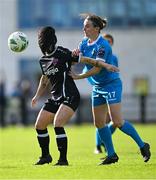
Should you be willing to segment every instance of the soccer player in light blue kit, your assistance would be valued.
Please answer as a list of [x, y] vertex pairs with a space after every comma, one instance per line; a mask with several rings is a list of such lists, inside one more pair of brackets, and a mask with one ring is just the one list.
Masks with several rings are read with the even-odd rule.
[[[123, 132], [128, 135], [131, 136], [138, 145], [145, 162], [149, 160], [151, 155], [150, 151], [150, 147], [148, 143], [143, 142], [134, 127], [129, 122], [122, 119], [121, 110], [121, 101], [122, 87], [122, 83], [119, 77], [119, 74], [110, 72], [103, 68], [94, 67], [90, 65], [86, 64], [83, 74], [76, 74], [72, 73], [72, 78], [77, 79], [88, 78], [88, 80], [93, 87], [92, 94], [92, 108], [94, 123], [97, 129], [99, 136], [101, 140], [104, 144], [107, 152], [107, 157], [99, 164], [101, 165], [110, 164], [114, 163], [118, 161], [118, 157], [114, 149], [111, 136], [111, 132], [106, 124], [106, 120], [109, 108], [107, 107], [111, 106], [112, 112], [112, 119], [114, 124], [111, 128], [114, 126], [119, 128]], [[100, 31], [106, 26], [107, 21], [103, 19], [98, 16], [89, 14], [83, 15], [84, 19], [84, 26], [83, 28], [85, 36], [83, 40], [80, 44], [79, 51], [74, 49], [73, 54], [77, 54], [80, 51], [84, 57], [85, 56], [90, 57], [104, 62], [109, 64], [113, 64], [112, 51], [110, 46], [107, 40], [100, 35]]]
[[[96, 128], [95, 137], [96, 147], [94, 153], [97, 154], [102, 153], [102, 149], [101, 147], [103, 146], [105, 150], [106, 150], [104, 145], [101, 140], [98, 133], [98, 131]], [[110, 112], [114, 110], [113, 109], [111, 105], [109, 105], [109, 111], [107, 115], [106, 122], [107, 123], [109, 123], [108, 126], [110, 129], [112, 135], [115, 132], [116, 128], [113, 124], [112, 121], [112, 113], [115, 114], [112, 112]], [[110, 34], [105, 34], [103, 35], [104, 39], [106, 39], [108, 41], [111, 46], [112, 47], [114, 43], [114, 39], [112, 35]], [[112, 64], [117, 67], [119, 67], [118, 63], [118, 59], [116, 55], [112, 54]], [[119, 78], [119, 73], [117, 72], [115, 73], [114, 71], [114, 76], [115, 74], [116, 78]]]

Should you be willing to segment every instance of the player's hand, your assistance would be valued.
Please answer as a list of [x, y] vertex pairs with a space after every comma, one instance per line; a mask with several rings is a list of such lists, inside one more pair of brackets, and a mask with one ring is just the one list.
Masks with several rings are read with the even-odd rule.
[[115, 66], [108, 64], [107, 64], [106, 68], [108, 71], [115, 72], [119, 72], [119, 68]]
[[75, 80], [80, 79], [79, 74], [77, 74], [72, 71], [71, 70], [68, 74]]
[[80, 50], [78, 49], [74, 49], [72, 52], [72, 56], [79, 56]]
[[31, 101], [31, 107], [35, 107], [37, 103], [38, 100], [36, 96], [34, 96]]

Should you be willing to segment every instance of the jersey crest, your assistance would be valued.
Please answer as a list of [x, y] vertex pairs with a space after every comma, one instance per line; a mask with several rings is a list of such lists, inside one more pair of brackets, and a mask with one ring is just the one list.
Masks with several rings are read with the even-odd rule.
[[105, 54], [105, 50], [104, 47], [100, 47], [97, 53], [97, 55], [99, 58], [103, 58]]

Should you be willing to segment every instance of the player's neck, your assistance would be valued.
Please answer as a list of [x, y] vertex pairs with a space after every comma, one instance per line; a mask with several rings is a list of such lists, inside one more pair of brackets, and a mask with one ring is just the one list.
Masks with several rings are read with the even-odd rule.
[[57, 48], [57, 46], [55, 46], [54, 50], [52, 52], [48, 53], [46, 51], [46, 56], [50, 56], [54, 54]]
[[95, 43], [99, 40], [100, 36], [99, 34], [96, 38], [89, 38], [88, 43], [88, 45], [91, 45]]
[[93, 36], [91, 38], [90, 37], [88, 42], [91, 44], [93, 43], [98, 39], [99, 35], [100, 34]]

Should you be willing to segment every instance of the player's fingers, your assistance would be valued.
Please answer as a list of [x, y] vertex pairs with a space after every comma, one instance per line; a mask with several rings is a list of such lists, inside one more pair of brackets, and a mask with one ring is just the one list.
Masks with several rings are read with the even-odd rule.
[[79, 49], [74, 49], [72, 52], [73, 57], [74, 56], [78, 56], [80, 52]]
[[77, 55], [77, 50], [75, 49], [72, 51], [72, 55], [75, 56]]
[[115, 67], [114, 70], [115, 72], [119, 72], [119, 68]]
[[109, 69], [113, 72], [119, 72], [119, 68], [115, 66], [113, 66]]

